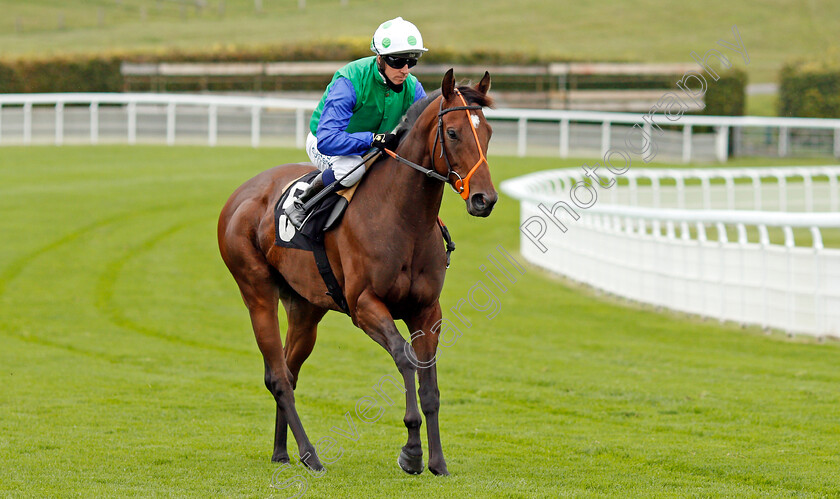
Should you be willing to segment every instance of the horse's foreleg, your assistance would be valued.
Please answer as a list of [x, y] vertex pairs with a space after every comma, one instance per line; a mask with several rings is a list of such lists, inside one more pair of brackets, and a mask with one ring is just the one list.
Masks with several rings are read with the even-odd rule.
[[406, 393], [406, 412], [404, 418], [404, 422], [408, 432], [408, 439], [399, 456], [398, 463], [405, 472], [412, 474], [421, 474], [424, 468], [422, 457], [422, 449], [420, 437], [420, 428], [422, 420], [418, 405], [415, 384], [415, 364], [407, 357], [407, 343], [400, 334], [387, 308], [378, 298], [367, 290], [360, 295], [356, 305], [356, 323], [361, 328], [373, 339], [390, 353], [403, 379]]
[[410, 320], [406, 320], [406, 324], [412, 334], [412, 345], [416, 358], [412, 359], [416, 362], [419, 382], [419, 393], [421, 407], [426, 420], [429, 453], [428, 466], [430, 471], [437, 475], [449, 475], [442, 449], [438, 420], [440, 401], [437, 378], [436, 365], [436, 355], [438, 343], [441, 314], [440, 306], [436, 303], [434, 307], [425, 310], [418, 316]]

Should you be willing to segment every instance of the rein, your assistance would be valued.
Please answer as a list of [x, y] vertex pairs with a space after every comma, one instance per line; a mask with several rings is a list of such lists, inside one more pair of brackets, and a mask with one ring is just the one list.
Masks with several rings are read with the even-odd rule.
[[[393, 151], [387, 149], [383, 151], [397, 161], [413, 168], [423, 173], [428, 177], [447, 183], [453, 174], [458, 178], [450, 186], [466, 201], [469, 196], [469, 181], [473, 174], [482, 162], [487, 163], [486, 158], [481, 148], [476, 129], [472, 121], [469, 111], [483, 109], [478, 105], [468, 105], [460, 91], [456, 87], [454, 91], [464, 105], [443, 109], [443, 96], [440, 101], [437, 130], [432, 151], [433, 155], [439, 141], [441, 145], [440, 156], [444, 158], [448, 171], [446, 176], [440, 174], [432, 168], [426, 168], [399, 156]], [[470, 123], [479, 154], [479, 159], [465, 177], [461, 177], [457, 172], [452, 169], [444, 143], [443, 132], [443, 116], [450, 112], [464, 110]]]
[[433, 169], [429, 169], [408, 160], [387, 149], [383, 151], [397, 161], [413, 168], [425, 174], [427, 177], [434, 178], [440, 181], [448, 182], [448, 177], [439, 174]]

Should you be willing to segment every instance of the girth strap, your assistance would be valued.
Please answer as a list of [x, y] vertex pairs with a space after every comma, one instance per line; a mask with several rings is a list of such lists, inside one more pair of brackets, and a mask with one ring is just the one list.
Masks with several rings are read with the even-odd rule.
[[324, 281], [328, 290], [327, 295], [331, 297], [334, 301], [345, 314], [350, 315], [349, 307], [342, 290], [331, 268], [327, 255], [323, 238], [313, 242], [313, 252], [318, 270]]

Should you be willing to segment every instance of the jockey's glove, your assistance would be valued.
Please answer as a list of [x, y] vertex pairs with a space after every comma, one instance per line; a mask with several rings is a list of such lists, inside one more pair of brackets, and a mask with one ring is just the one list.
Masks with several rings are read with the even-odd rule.
[[388, 149], [392, 151], [395, 149], [399, 142], [398, 138], [395, 134], [391, 133], [382, 133], [378, 134], [375, 134], [372, 142], [371, 147], [381, 150]]

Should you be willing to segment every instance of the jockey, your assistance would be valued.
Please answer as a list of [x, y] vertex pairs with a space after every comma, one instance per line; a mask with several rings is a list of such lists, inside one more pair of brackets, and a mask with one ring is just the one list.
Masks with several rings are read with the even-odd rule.
[[[374, 148], [381, 150], [387, 148], [393, 150], [398, 140], [391, 132], [411, 105], [427, 95], [416, 77], [410, 74], [410, 70], [426, 50], [423, 45], [422, 36], [414, 24], [398, 17], [381, 24], [374, 33], [370, 48], [376, 55], [351, 62], [337, 71], [325, 91], [310, 120], [310, 130], [306, 142], [306, 150], [311, 160], [321, 172], [285, 212], [294, 227], [300, 228], [306, 216], [303, 205], [324, 187], [341, 178], [362, 162], [362, 155]], [[367, 166], [363, 165], [341, 181], [343, 187], [352, 186], [362, 178]]]

